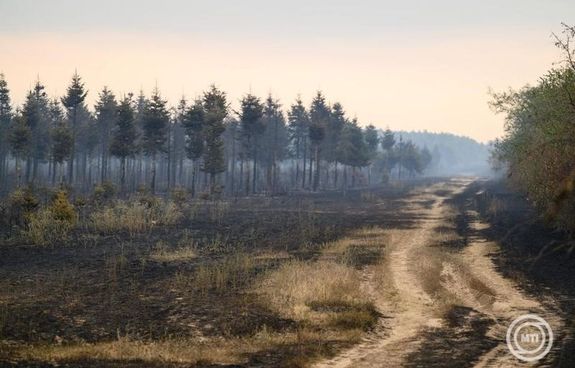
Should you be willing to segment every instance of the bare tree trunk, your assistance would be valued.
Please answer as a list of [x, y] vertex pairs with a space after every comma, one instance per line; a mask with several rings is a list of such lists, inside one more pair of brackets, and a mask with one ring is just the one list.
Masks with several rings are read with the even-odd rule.
[[[255, 194], [256, 192], [256, 188], [257, 168], [257, 149], [254, 151], [253, 164], [253, 169], [252, 176], [253, 174], [252, 183], [252, 193]], [[256, 147], [257, 147], [257, 140], [255, 143]]]
[[52, 173], [51, 171], [52, 179], [51, 177], [52, 186], [55, 186], [56, 182], [56, 172], [58, 167], [58, 163], [56, 161], [52, 160]]
[[243, 184], [244, 177], [243, 173], [244, 169], [244, 160], [243, 157], [240, 161], [240, 170], [239, 177], [240, 181], [238, 187], [239, 185], [238, 193], [241, 193], [242, 188]]
[[126, 157], [122, 157], [121, 160], [121, 192], [124, 193], [125, 191], [125, 183], [126, 165]]
[[191, 185], [191, 195], [193, 199], [196, 195], [196, 177], [198, 162], [199, 161], [195, 160], [193, 162]]
[[154, 194], [155, 194], [156, 184], [156, 155], [155, 153], [152, 157], [151, 180], [151, 193]]
[[313, 191], [317, 191], [319, 187], [320, 175], [320, 151], [319, 144], [317, 144], [315, 148], [315, 159], [316, 161], [313, 184]]
[[235, 135], [236, 134], [232, 135], [232, 143], [231, 172], [231, 186], [230, 184], [231, 190], [232, 197], [235, 193], [235, 176], [236, 156], [236, 142]]
[[339, 162], [335, 161], [334, 184], [334, 188], [337, 189], [338, 187], [338, 163]]
[[306, 174], [307, 154], [307, 139], [304, 138], [303, 157], [303, 162], [302, 181], [302, 189], [305, 189], [306, 178]]
[[20, 159], [17, 157], [16, 156], [15, 163], [15, 167], [17, 179], [17, 183], [16, 184], [17, 188], [20, 188], [21, 184], [21, 174], [20, 163]]

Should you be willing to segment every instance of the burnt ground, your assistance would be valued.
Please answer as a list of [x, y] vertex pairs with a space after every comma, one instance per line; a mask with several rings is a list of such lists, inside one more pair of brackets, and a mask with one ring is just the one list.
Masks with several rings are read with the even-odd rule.
[[[400, 228], [413, 226], [417, 219], [398, 213], [414, 186], [428, 184], [429, 180], [402, 187], [362, 191], [348, 191], [343, 198], [340, 193], [300, 194], [274, 198], [241, 198], [234, 200], [224, 214], [215, 218], [209, 214], [209, 209], [192, 219], [187, 218], [178, 226], [158, 228], [149, 233], [131, 236], [127, 234], [103, 235], [84, 230], [76, 231], [69, 242], [49, 247], [40, 247], [6, 241], [0, 247], [0, 366], [54, 366], [58, 363], [19, 361], [15, 352], [21, 345], [112, 341], [123, 335], [143, 342], [167, 338], [203, 336], [250, 336], [263, 327], [273, 331], [294, 331], [297, 327], [295, 322], [283, 319], [271, 312], [246, 290], [252, 278], [236, 280], [233, 286], [220, 289], [208, 287], [202, 290], [189, 289], [177, 276], [192, 272], [202, 265], [216, 264], [226, 257], [239, 252], [254, 256], [267, 252], [287, 252], [291, 257], [309, 259], [318, 256], [321, 243], [344, 236], [354, 229], [374, 225]], [[173, 248], [182, 239], [194, 241], [198, 248], [198, 257], [184, 262], [162, 262], [150, 260], [149, 256], [158, 240]], [[286, 361], [305, 353], [317, 354], [318, 346], [285, 346], [280, 350], [259, 353], [249, 358], [250, 365], [275, 366], [277, 361]], [[112, 367], [127, 366], [128, 362], [91, 361], [67, 362], [69, 367]], [[283, 258], [269, 257], [257, 263], [252, 273], [254, 277], [261, 271], [278, 265]], [[319, 348], [333, 354], [342, 344], [319, 342]], [[128, 366], [142, 366], [137, 362], [130, 362]]]
[[467, 213], [468, 209], [478, 211], [481, 220], [491, 225], [479, 231], [481, 236], [500, 245], [500, 252], [491, 255], [499, 273], [514, 281], [535, 298], [546, 299], [550, 308], [559, 310], [565, 320], [565, 331], [554, 331], [561, 343], [555, 345], [548, 359], [540, 363], [555, 367], [575, 367], [575, 342], [573, 338], [575, 331], [575, 266], [575, 255], [561, 245], [570, 241], [568, 234], [555, 229], [545, 222], [525, 197], [508, 187], [501, 181], [477, 181], [450, 201], [458, 210], [455, 222], [459, 234], [463, 236], [463, 241], [450, 246], [465, 247], [466, 239], [472, 232], [468, 226], [469, 219]]
[[[278, 266], [286, 258], [313, 259], [319, 256], [321, 243], [345, 236], [355, 229], [372, 225], [396, 229], [411, 229], [417, 227], [418, 215], [405, 210], [407, 201], [425, 209], [434, 205], [433, 201], [412, 199], [413, 186], [365, 191], [350, 191], [343, 197], [338, 192], [303, 193], [277, 198], [237, 198], [221, 217], [212, 218], [208, 206], [192, 219], [188, 217], [178, 225], [131, 237], [127, 233], [108, 236], [81, 231], [73, 235], [73, 241], [51, 247], [40, 247], [8, 242], [0, 246], [0, 366], [23, 367], [189, 367], [189, 364], [115, 361], [94, 359], [60, 362], [19, 361], [17, 354], [18, 348], [26, 345], [112, 341], [121, 336], [143, 341], [153, 341], [176, 337], [248, 337], [264, 328], [270, 331], [293, 332], [298, 330], [297, 322], [282, 318], [266, 308], [249, 290], [249, 283], [263, 271]], [[555, 251], [569, 237], [545, 225], [525, 199], [498, 182], [476, 181], [461, 193], [446, 200], [457, 209], [454, 223], [460, 238], [439, 245], [459, 251], [467, 246], [467, 238], [478, 232], [485, 239], [499, 243], [502, 249], [491, 256], [499, 272], [519, 285], [536, 299], [552, 300], [567, 322], [566, 331], [556, 331], [559, 342], [543, 364], [556, 367], [573, 367], [575, 360], [573, 313], [575, 309], [575, 258], [563, 250]], [[470, 366], [497, 343], [486, 335], [493, 321], [473, 308], [455, 306], [445, 314], [447, 328], [426, 330], [420, 347], [408, 356], [407, 366]], [[300, 366], [301, 357], [333, 356], [350, 345], [346, 342], [317, 340], [298, 344], [286, 344], [248, 355], [246, 367]], [[254, 257], [264, 255], [246, 277], [223, 289], [209, 288], [198, 290], [186, 284], [185, 276], [203, 266], [218, 265], [227, 257], [238, 253]], [[158, 240], [175, 247], [183, 239], [192, 240], [198, 245], [198, 257], [187, 261], [163, 262], [150, 260], [149, 256]], [[468, 210], [475, 210], [489, 227], [479, 230], [470, 228]], [[433, 193], [440, 197], [449, 197], [449, 192]], [[194, 367], [216, 367], [199, 363]]]

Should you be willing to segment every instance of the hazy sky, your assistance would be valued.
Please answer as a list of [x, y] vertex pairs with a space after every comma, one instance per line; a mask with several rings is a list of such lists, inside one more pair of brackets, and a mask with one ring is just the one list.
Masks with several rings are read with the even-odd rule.
[[0, 71], [5, 73], [16, 103], [20, 103], [38, 74], [51, 96], [62, 94], [76, 68], [90, 89], [90, 104], [105, 84], [119, 94], [142, 89], [148, 94], [156, 83], [173, 105], [184, 94], [191, 99], [213, 83], [227, 91], [234, 107], [244, 93], [250, 91], [263, 97], [271, 91], [286, 107], [300, 94], [307, 103], [317, 89], [323, 90], [331, 102], [340, 101], [351, 116], [357, 116], [361, 123], [407, 130], [449, 131], [485, 141], [503, 134], [502, 117], [494, 115], [487, 106], [489, 88], [500, 90], [535, 82], [560, 57], [550, 37], [551, 31], [560, 32], [560, 22], [574, 23], [567, 15], [575, 16], [575, 0], [485, 0], [479, 1], [443, 0], [439, 1], [395, 0], [306, 0], [275, 1], [265, 0], [221, 1], [131, 0], [70, 1], [0, 0]]

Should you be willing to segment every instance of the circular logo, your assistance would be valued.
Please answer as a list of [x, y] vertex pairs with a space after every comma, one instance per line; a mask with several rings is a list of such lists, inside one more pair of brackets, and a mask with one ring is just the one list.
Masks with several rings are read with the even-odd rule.
[[515, 319], [508, 328], [506, 336], [507, 345], [510, 351], [514, 356], [523, 361], [528, 362], [536, 361], [541, 359], [548, 354], [551, 349], [553, 342], [553, 333], [551, 327], [544, 319], [537, 315], [533, 314], [526, 314]]

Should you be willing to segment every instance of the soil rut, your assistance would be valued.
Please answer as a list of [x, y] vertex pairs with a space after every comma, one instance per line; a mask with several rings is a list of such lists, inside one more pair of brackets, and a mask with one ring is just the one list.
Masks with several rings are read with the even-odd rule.
[[[408, 214], [419, 218], [418, 224], [410, 229], [391, 229], [386, 233], [391, 236], [391, 244], [386, 250], [385, 259], [381, 265], [369, 266], [364, 269], [364, 288], [370, 291], [377, 307], [384, 317], [374, 331], [361, 343], [333, 358], [316, 364], [316, 368], [424, 366], [453, 366], [502, 367], [526, 366], [508, 352], [505, 340], [506, 329], [514, 318], [527, 313], [535, 313], [546, 319], [555, 331], [560, 329], [564, 322], [550, 300], [530, 298], [514, 283], [497, 272], [490, 255], [498, 250], [497, 244], [486, 241], [478, 233], [485, 225], [479, 221], [476, 213], [470, 212], [466, 214], [469, 221], [470, 235], [464, 248], [455, 250], [440, 246], [441, 236], [437, 229], [451, 226], [449, 219], [454, 213], [444, 200], [465, 189], [471, 180], [453, 180], [430, 188], [413, 196], [410, 200]], [[452, 320], [470, 321], [465, 328]], [[545, 359], [538, 366], [545, 366]]]

